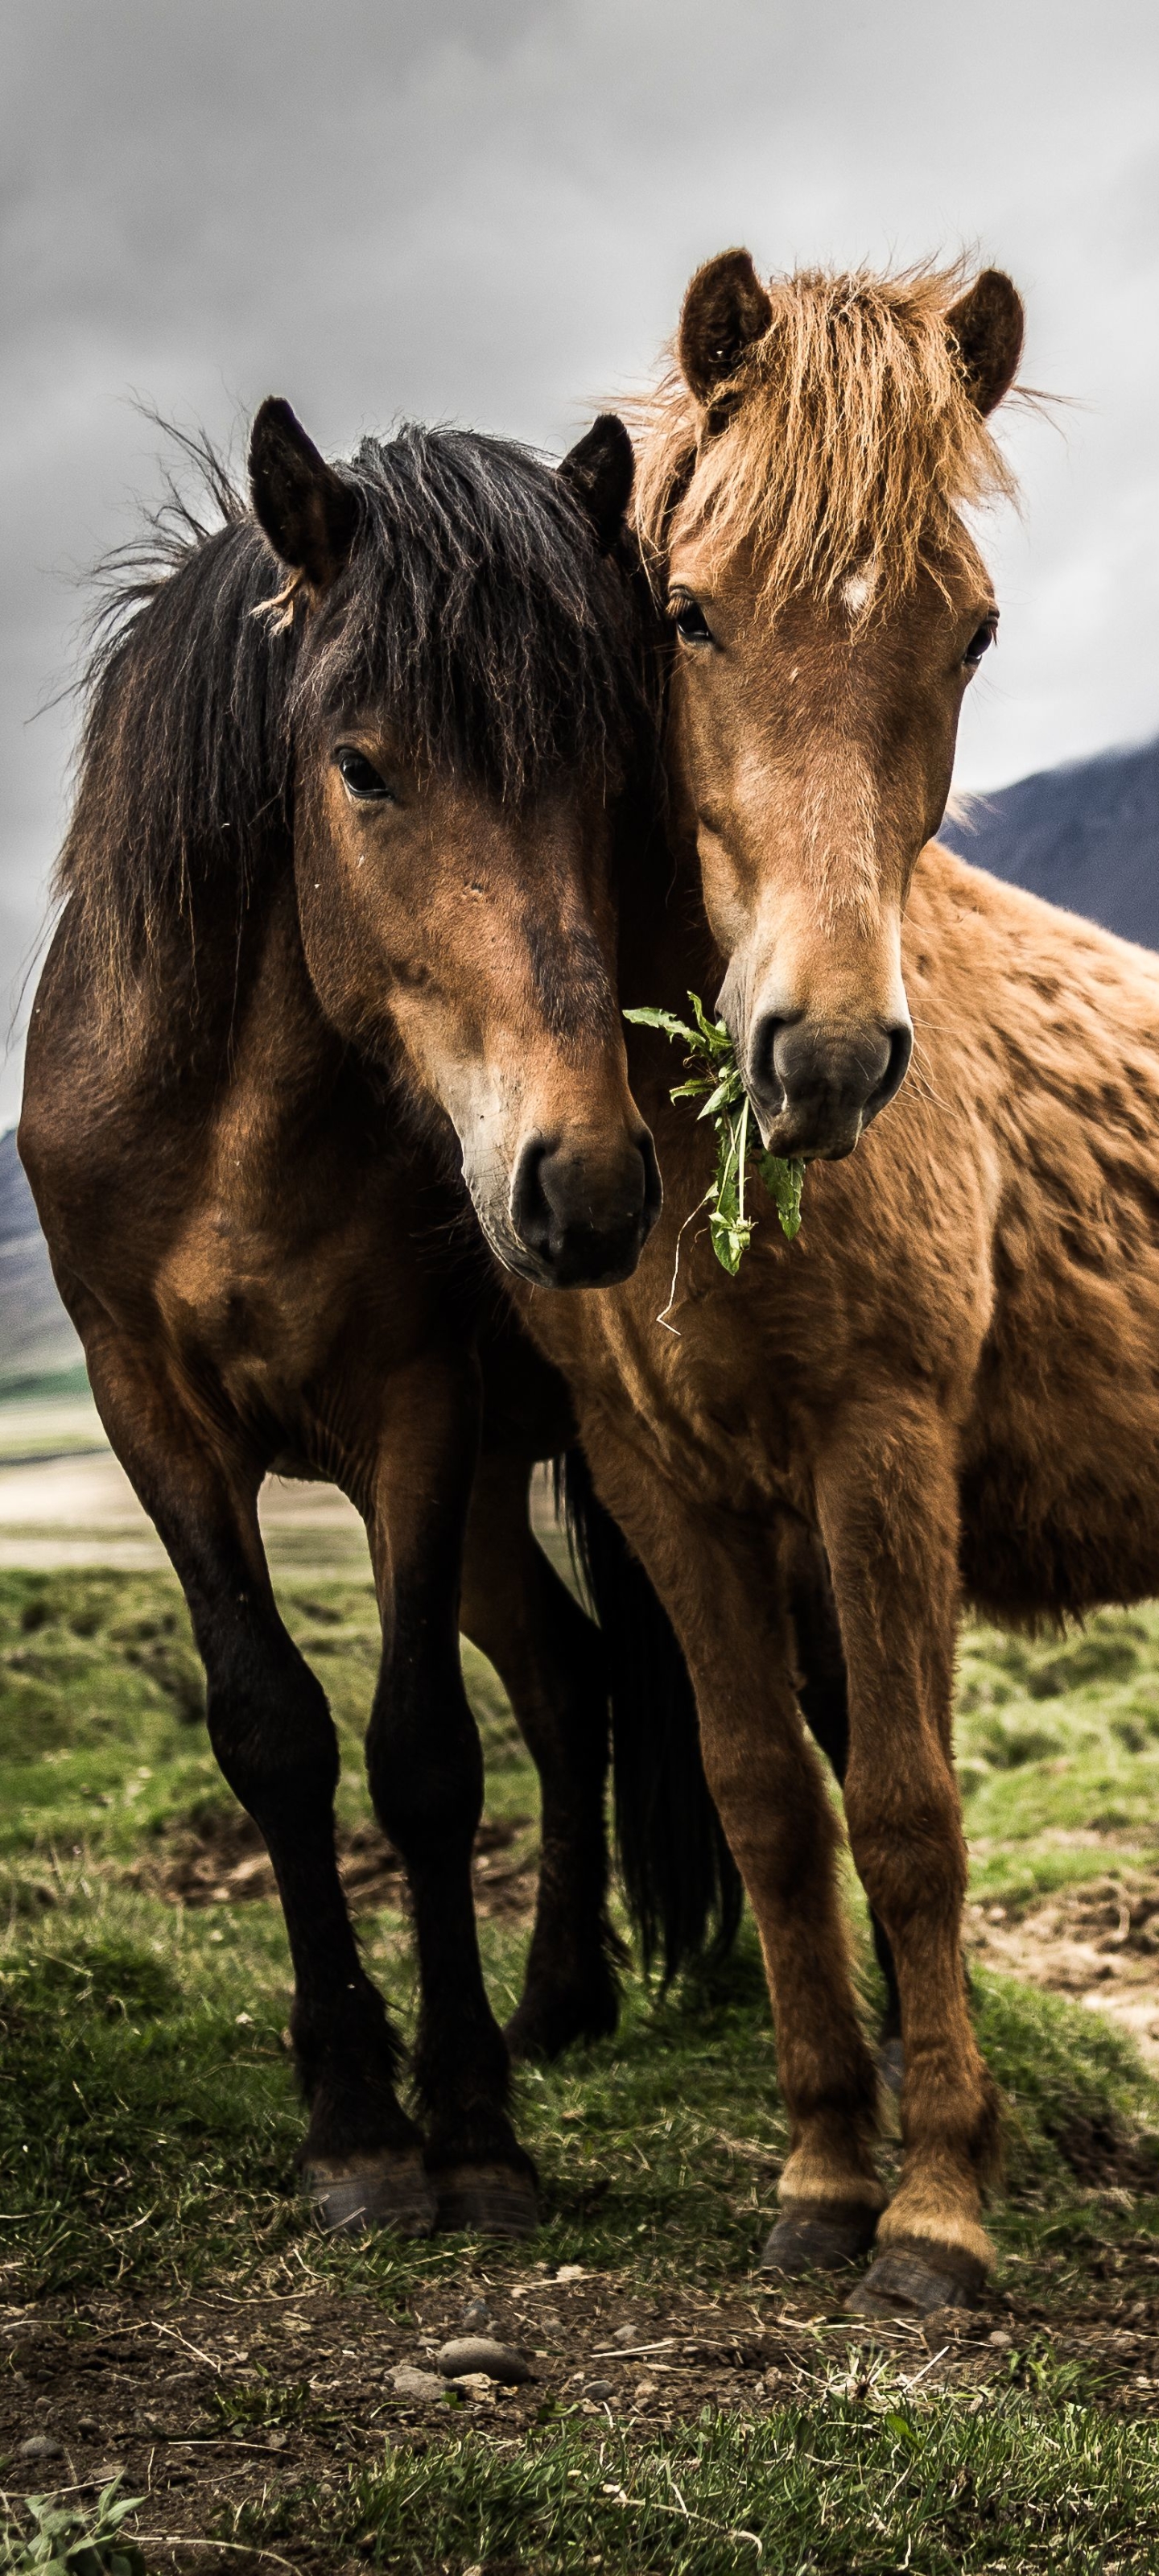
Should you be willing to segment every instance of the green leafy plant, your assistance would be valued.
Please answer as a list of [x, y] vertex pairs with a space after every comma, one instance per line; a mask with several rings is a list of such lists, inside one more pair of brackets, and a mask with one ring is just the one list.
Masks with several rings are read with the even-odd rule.
[[[623, 1017], [632, 1024], [655, 1028], [686, 1045], [689, 1078], [672, 1089], [671, 1099], [704, 1098], [698, 1119], [713, 1121], [717, 1140], [717, 1168], [700, 1205], [708, 1207], [710, 1239], [718, 1262], [733, 1277], [751, 1240], [755, 1221], [746, 1205], [752, 1111], [730, 1034], [723, 1020], [710, 1020], [698, 995], [689, 993], [694, 1025], [664, 1010], [644, 1007], [626, 1010]], [[757, 1150], [751, 1156], [772, 1199], [786, 1240], [792, 1241], [800, 1229], [804, 1161]]]
[[118, 2479], [111, 2482], [89, 2509], [61, 2506], [51, 2497], [29, 2495], [23, 2501], [31, 2529], [22, 2521], [6, 2518], [0, 2528], [0, 2569], [4, 2576], [144, 2576], [144, 2561], [139, 2547], [121, 2532], [125, 2519], [138, 2508], [143, 2499], [117, 2496]]

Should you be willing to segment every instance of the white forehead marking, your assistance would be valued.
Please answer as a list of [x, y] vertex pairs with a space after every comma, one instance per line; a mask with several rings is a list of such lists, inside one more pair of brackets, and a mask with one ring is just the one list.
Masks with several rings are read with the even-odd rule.
[[853, 616], [859, 615], [872, 597], [878, 578], [878, 568], [875, 556], [870, 556], [846, 578], [841, 589], [843, 603]]

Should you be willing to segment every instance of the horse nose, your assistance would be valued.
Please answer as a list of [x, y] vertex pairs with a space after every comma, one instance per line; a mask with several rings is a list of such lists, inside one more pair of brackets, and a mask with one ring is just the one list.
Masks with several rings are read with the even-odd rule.
[[511, 1190], [510, 1213], [514, 1231], [556, 1288], [611, 1285], [630, 1276], [659, 1213], [662, 1194], [658, 1167], [651, 1133], [643, 1127], [613, 1152], [594, 1153], [582, 1143], [539, 1135], [526, 1141], [519, 1153]]
[[776, 1151], [838, 1158], [852, 1150], [863, 1130], [896, 1095], [908, 1069], [914, 1037], [908, 1020], [828, 1027], [803, 1015], [768, 1015], [757, 1023], [750, 1042], [748, 1089], [766, 1121], [773, 1125]]

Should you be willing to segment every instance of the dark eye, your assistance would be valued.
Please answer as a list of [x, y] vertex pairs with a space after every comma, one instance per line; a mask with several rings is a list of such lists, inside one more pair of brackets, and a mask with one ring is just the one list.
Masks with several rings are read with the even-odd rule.
[[392, 790], [366, 757], [354, 748], [343, 745], [335, 754], [336, 765], [349, 793], [356, 798], [393, 801]]
[[977, 668], [987, 650], [997, 641], [998, 612], [994, 612], [977, 629], [963, 657], [965, 666], [969, 671]]
[[683, 643], [692, 646], [712, 644], [714, 639], [702, 609], [689, 594], [673, 593], [669, 599], [669, 607], [677, 633]]

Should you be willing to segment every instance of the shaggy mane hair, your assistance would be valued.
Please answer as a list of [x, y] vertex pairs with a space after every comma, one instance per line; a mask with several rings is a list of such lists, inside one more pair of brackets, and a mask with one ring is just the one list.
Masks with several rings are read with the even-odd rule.
[[386, 444], [369, 438], [339, 471], [358, 497], [358, 525], [349, 563], [316, 609], [286, 588], [286, 574], [221, 460], [206, 442], [173, 434], [202, 491], [188, 501], [173, 483], [139, 539], [106, 560], [83, 685], [86, 697], [76, 804], [55, 880], [101, 994], [122, 1001], [158, 952], [159, 934], [184, 915], [193, 947], [197, 893], [211, 891], [215, 918], [239, 919], [264, 873], [289, 862], [295, 753], [305, 730], [336, 709], [380, 709], [419, 769], [454, 773], [505, 805], [578, 781], [609, 796], [651, 732], [640, 607], [623, 568], [600, 557], [590, 525], [565, 480], [524, 447], [469, 432], [406, 425]]
[[963, 548], [958, 507], [1016, 495], [1014, 475], [966, 391], [946, 316], [967, 282], [964, 268], [914, 269], [891, 276], [806, 270], [768, 283], [773, 319], [718, 394], [726, 425], [711, 429], [675, 365], [632, 409], [638, 450], [635, 510], [646, 557], [655, 568], [664, 561], [674, 504], [679, 501], [692, 530], [710, 530], [721, 561], [751, 540], [757, 572], [774, 607], [805, 590], [825, 600], [873, 552], [878, 578], [865, 614], [880, 613], [904, 592], [923, 563], [937, 575], [937, 557]]

